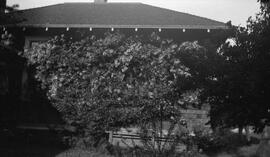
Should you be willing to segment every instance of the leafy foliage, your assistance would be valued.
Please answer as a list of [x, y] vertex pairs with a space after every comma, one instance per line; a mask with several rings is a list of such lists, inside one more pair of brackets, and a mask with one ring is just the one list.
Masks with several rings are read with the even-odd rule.
[[20, 6], [16, 4], [11, 6], [7, 6], [6, 4], [6, 0], [2, 0], [0, 3], [0, 25], [8, 24], [12, 24], [16, 23], [18, 19], [17, 18], [16, 19], [14, 15], [10, 14], [7, 14], [14, 11]]
[[[6, 6], [6, 0], [3, 0], [0, 4], [1, 5], [0, 8], [1, 9], [0, 14], [0, 25], [10, 24], [14, 24], [20, 21], [15, 14], [12, 14], [10, 13], [14, 11], [20, 6], [16, 5], [10, 6]], [[5, 48], [11, 49], [15, 49], [14, 44], [14, 36], [10, 33], [3, 27], [1, 27], [0, 34], [1, 35], [0, 42], [0, 48], [7, 47]]]
[[202, 93], [201, 98], [211, 105], [210, 122], [213, 127], [243, 127], [249, 125], [254, 126], [257, 131], [261, 131], [265, 125], [269, 124], [269, 107], [268, 97], [270, 93], [269, 71], [270, 67], [269, 62], [270, 57], [269, 53], [270, 49], [269, 44], [270, 38], [270, 20], [269, 7], [266, 5], [262, 5], [260, 13], [256, 17], [255, 19], [249, 18], [246, 28], [233, 28], [232, 26], [231, 32], [233, 44], [229, 42], [226, 42], [221, 45], [216, 53], [211, 53], [211, 45], [206, 48], [210, 47], [205, 59], [199, 58], [198, 60], [201, 64], [200, 68], [194, 67], [189, 69], [198, 71], [197, 82], [201, 85]]
[[117, 31], [116, 33], [106, 33], [104, 38], [98, 39], [93, 36], [85, 38], [80, 41], [72, 41], [64, 36], [58, 36], [44, 43], [37, 45], [30, 49], [25, 51], [24, 56], [28, 59], [29, 63], [35, 65], [37, 70], [36, 77], [48, 92], [48, 97], [57, 109], [62, 113], [63, 117], [69, 125], [75, 126], [80, 135], [100, 139], [104, 134], [104, 130], [112, 130], [131, 125], [142, 124], [170, 119], [179, 116], [179, 108], [186, 104], [184, 99], [183, 94], [190, 89], [186, 84], [193, 81], [189, 69], [182, 62], [182, 56], [191, 52], [203, 53], [205, 50], [195, 42], [187, 42], [179, 45], [170, 40], [163, 40], [154, 33], [149, 37], [126, 37]]

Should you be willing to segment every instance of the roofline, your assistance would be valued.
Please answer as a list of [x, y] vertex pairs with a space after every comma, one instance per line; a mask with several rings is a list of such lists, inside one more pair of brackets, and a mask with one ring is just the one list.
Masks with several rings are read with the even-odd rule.
[[116, 25], [94, 24], [14, 24], [10, 25], [3, 25], [1, 26], [8, 27], [28, 27], [43, 28], [47, 28], [45, 27], [52, 28], [93, 28], [139, 28], [145, 28], [160, 29], [158, 28], [165, 29], [228, 29], [229, 27], [225, 25], [223, 27], [222, 25], [218, 26], [214, 26], [196, 25]]

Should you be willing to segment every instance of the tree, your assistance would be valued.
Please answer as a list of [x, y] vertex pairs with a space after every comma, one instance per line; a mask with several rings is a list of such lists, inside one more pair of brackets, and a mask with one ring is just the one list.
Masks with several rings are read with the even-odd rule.
[[6, 0], [2, 0], [0, 3], [0, 22], [1, 28], [0, 32], [1, 36], [0, 43], [1, 48], [6, 47], [4, 48], [10, 49], [14, 49], [14, 36], [5, 29], [5, 24], [14, 24], [20, 21], [14, 14], [10, 14], [11, 12], [16, 10], [19, 6], [18, 5], [8, 6], [6, 4]]
[[24, 63], [24, 59], [18, 55], [18, 44], [16, 44], [14, 36], [10, 33], [7, 30], [4, 26], [7, 24], [12, 24], [16, 23], [17, 19], [14, 15], [8, 14], [14, 10], [19, 6], [17, 5], [11, 6], [6, 6], [6, 0], [1, 0], [0, 5], [0, 36], [1, 34], [0, 43], [0, 66], [1, 70], [0, 75], [0, 99], [1, 109], [0, 116], [1, 118], [0, 127], [7, 127], [9, 128], [14, 127], [18, 115], [17, 110], [20, 99], [20, 92], [18, 89], [20, 80], [17, 79], [20, 77], [20, 69]]
[[270, 39], [270, 22], [269, 5], [262, 5], [261, 10], [257, 15], [255, 19], [249, 18], [246, 28], [232, 28], [233, 32], [232, 36], [235, 43], [232, 45], [228, 42], [221, 45], [218, 50], [214, 53], [210, 51], [205, 55], [207, 59], [200, 58], [196, 60], [200, 63], [200, 68], [194, 67], [189, 69], [199, 72], [197, 79], [201, 86], [202, 91], [201, 96], [205, 102], [210, 103], [211, 107], [210, 118], [211, 118], [210, 122], [213, 127], [243, 127], [249, 125], [254, 126], [256, 131], [262, 131], [265, 125], [269, 125], [269, 114], [270, 105], [268, 101], [268, 97], [270, 93], [269, 71], [270, 67], [269, 61], [270, 57], [270, 49], [269, 45]]
[[268, 0], [257, 0], [263, 3], [268, 3], [270, 1]]

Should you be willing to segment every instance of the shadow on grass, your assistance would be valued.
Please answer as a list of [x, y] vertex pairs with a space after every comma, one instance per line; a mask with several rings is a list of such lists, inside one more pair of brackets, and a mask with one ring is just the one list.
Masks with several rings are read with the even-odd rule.
[[[105, 155], [105, 153], [100, 152], [93, 150], [88, 150], [72, 149], [66, 145], [62, 141], [62, 137], [63, 135], [56, 132], [50, 131], [13, 131], [13, 132], [6, 130], [2, 130], [0, 133], [0, 157], [112, 157], [109, 155]], [[258, 146], [258, 142], [255, 138], [251, 143], [247, 145], [239, 142], [233, 135], [232, 138], [225, 137], [226, 140], [221, 142], [226, 143], [228, 148], [235, 148], [230, 151], [226, 150], [220, 151], [211, 155], [209, 153], [208, 156], [215, 157], [254, 157]], [[228, 152], [226, 153], [220, 153], [222, 152]]]
[[61, 136], [58, 133], [49, 131], [23, 131], [15, 130], [17, 131], [2, 130], [0, 133], [0, 156], [3, 157], [54, 157], [66, 150], [69, 149], [61, 140]]

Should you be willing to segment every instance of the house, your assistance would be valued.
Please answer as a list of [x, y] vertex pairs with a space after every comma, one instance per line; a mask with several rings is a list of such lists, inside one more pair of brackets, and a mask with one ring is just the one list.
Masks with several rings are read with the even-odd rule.
[[[80, 38], [80, 31], [83, 31], [90, 35], [101, 35], [107, 31], [114, 31], [119, 30], [127, 35], [138, 34], [146, 34], [155, 31], [161, 36], [168, 38], [173, 38], [176, 42], [197, 40], [201, 41], [211, 37], [215, 33], [228, 28], [224, 23], [198, 16], [157, 7], [139, 3], [111, 3], [106, 0], [96, 0], [92, 3], [65, 3], [42, 7], [16, 11], [11, 14], [19, 19], [16, 24], [11, 24], [1, 25], [2, 29], [16, 34], [17, 42], [21, 51], [25, 48], [30, 47], [38, 42], [46, 40], [56, 35], [63, 34], [67, 34], [75, 38]], [[29, 67], [25, 64], [19, 64], [17, 68], [22, 69], [16, 74], [17, 85], [16, 83], [17, 95], [16, 109], [18, 117], [16, 117], [17, 123], [33, 123], [37, 124], [46, 123], [53, 123], [58, 115], [50, 106], [45, 98], [44, 93], [37, 88], [37, 83], [33, 77], [33, 68]], [[15, 77], [13, 75], [9, 77]]]

